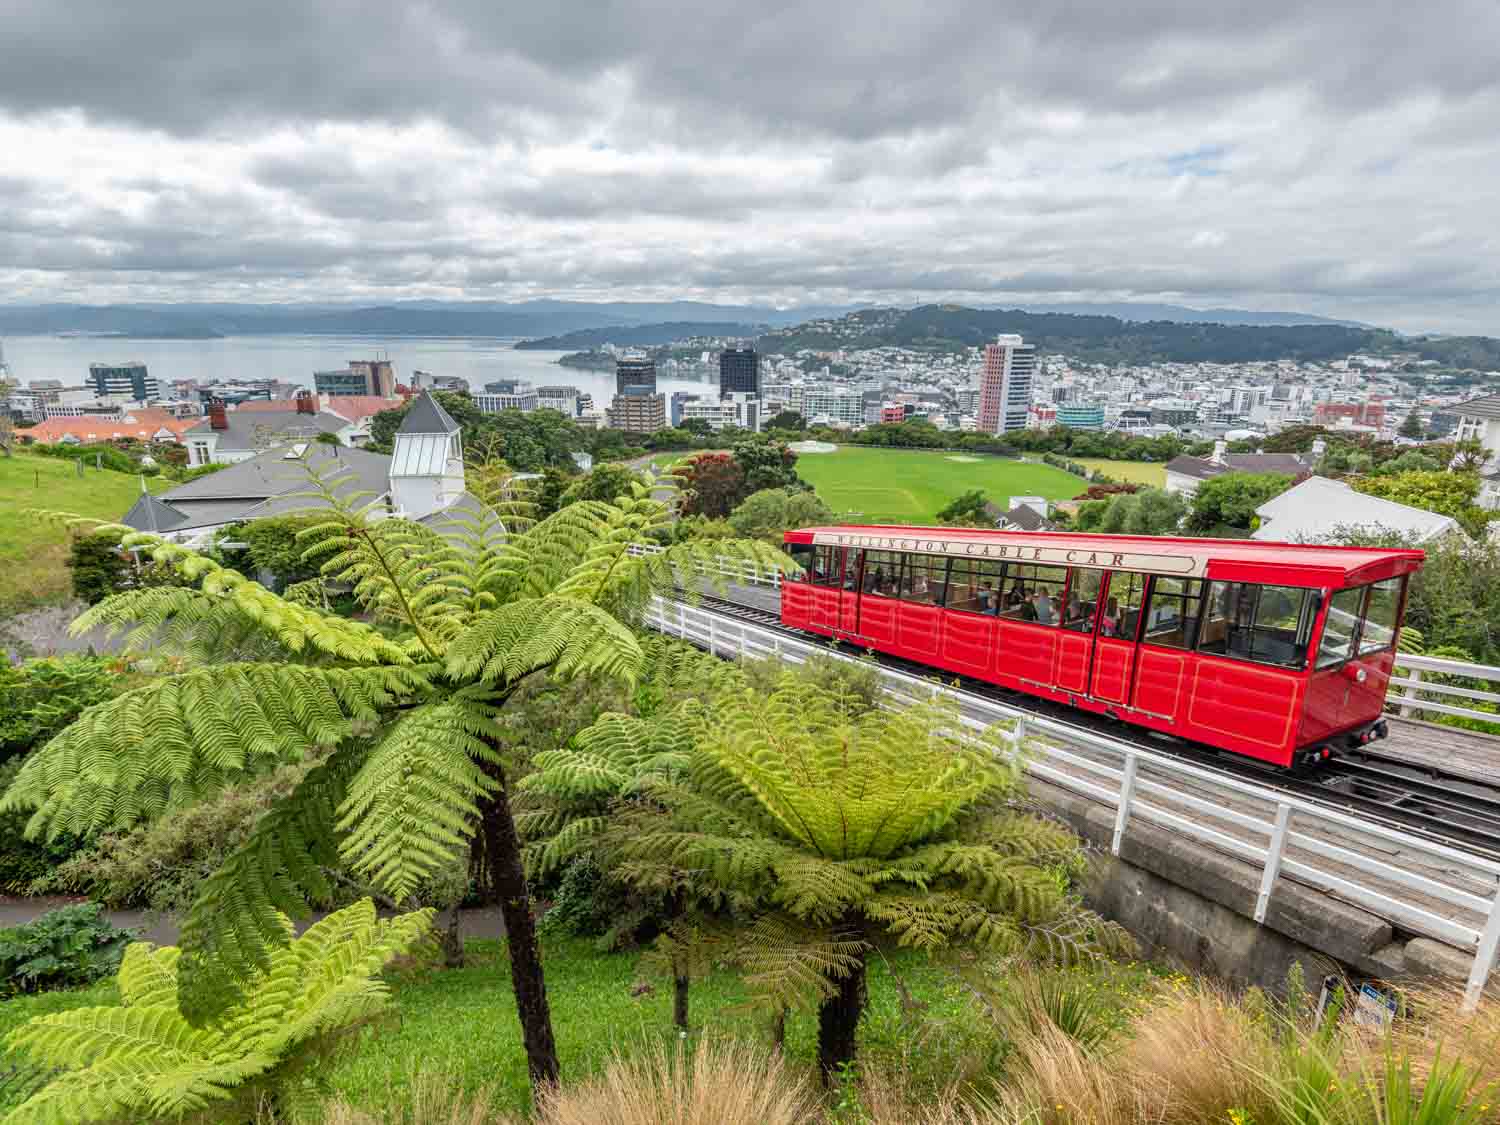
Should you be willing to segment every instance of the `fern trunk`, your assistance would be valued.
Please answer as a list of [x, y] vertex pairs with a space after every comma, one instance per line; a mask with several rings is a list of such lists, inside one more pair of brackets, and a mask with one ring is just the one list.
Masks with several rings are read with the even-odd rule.
[[481, 806], [483, 835], [489, 876], [489, 897], [499, 904], [505, 926], [513, 986], [534, 1097], [560, 1081], [560, 1070], [545, 985], [543, 965], [522, 859], [521, 846], [510, 804], [503, 769], [487, 762], [484, 769], [501, 785]]
[[681, 1031], [686, 1032], [689, 1028], [689, 993], [690, 979], [686, 974], [674, 976], [674, 1023]]
[[[821, 1003], [818, 1013], [818, 1051], [819, 1065], [825, 1085], [831, 1085], [845, 1067], [853, 1062], [856, 1054], [856, 1037], [857, 1027], [867, 1001], [866, 974], [866, 953], [862, 947], [855, 966], [844, 976], [830, 980], [836, 992]], [[864, 941], [867, 936], [863, 917], [853, 915], [846, 919], [839, 936], [843, 940]]]

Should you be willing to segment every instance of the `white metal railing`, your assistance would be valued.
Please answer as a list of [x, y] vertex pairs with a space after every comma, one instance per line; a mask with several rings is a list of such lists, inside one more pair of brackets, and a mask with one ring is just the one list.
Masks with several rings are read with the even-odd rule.
[[[1465, 701], [1500, 704], [1500, 667], [1432, 657], [1398, 653], [1386, 706], [1402, 717], [1411, 717], [1419, 712], [1462, 717], [1500, 724], [1500, 714], [1463, 705]], [[1449, 683], [1433, 678], [1451, 676], [1484, 683], [1494, 690]]]
[[[698, 569], [703, 574], [717, 574], [735, 581], [768, 586], [779, 591], [784, 575], [780, 569], [766, 570], [746, 560], [717, 554], [710, 562], [700, 563]], [[633, 555], [653, 555], [662, 553], [664, 548], [654, 543], [634, 543], [629, 546], [628, 552]]]
[[[1286, 874], [1316, 889], [1333, 892], [1407, 930], [1472, 951], [1473, 961], [1465, 992], [1465, 1007], [1475, 1007], [1500, 948], [1500, 862], [1397, 829], [1372, 823], [1319, 802], [1237, 778], [1027, 712], [929, 680], [879, 666], [887, 688], [899, 698], [946, 694], [960, 701], [967, 721], [978, 728], [1000, 721], [1013, 723], [1012, 742], [1024, 750], [1028, 773], [1115, 809], [1112, 851], [1116, 856], [1131, 822], [1150, 822], [1260, 867], [1261, 875], [1253, 916], [1263, 924], [1280, 877]], [[855, 657], [697, 606], [658, 597], [648, 612], [646, 624], [726, 656], [747, 656], [801, 663], [814, 653], [851, 660]], [[1192, 793], [1154, 779], [1152, 775], [1192, 784]], [[1396, 866], [1401, 856], [1412, 857], [1409, 867]]]

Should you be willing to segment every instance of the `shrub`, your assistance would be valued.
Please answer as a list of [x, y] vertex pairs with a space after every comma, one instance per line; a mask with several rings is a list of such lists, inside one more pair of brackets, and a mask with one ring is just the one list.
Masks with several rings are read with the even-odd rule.
[[258, 781], [228, 789], [201, 803], [177, 810], [126, 832], [106, 835], [79, 851], [33, 885], [35, 890], [83, 892], [113, 907], [140, 907], [165, 913], [182, 913], [190, 907], [202, 884], [247, 839], [264, 814], [289, 797], [308, 767], [292, 765]]
[[[266, 1106], [280, 1119], [305, 1119], [320, 1109], [330, 1056], [353, 1038], [348, 1034], [385, 1010], [389, 989], [376, 975], [395, 957], [412, 949], [430, 930], [431, 911], [419, 911], [388, 920], [379, 920], [369, 899], [327, 917], [271, 953], [267, 970], [248, 979], [244, 992], [218, 1017], [197, 1027], [188, 1024], [178, 1009], [179, 949], [132, 943], [118, 971], [122, 1005], [85, 1007], [34, 1018], [8, 1036], [5, 1044], [38, 1065], [68, 1068], [8, 1117], [7, 1121], [75, 1125], [153, 1119], [179, 1120], [189, 1113], [212, 1109], [223, 1120], [244, 1121]], [[289, 939], [292, 923], [280, 919]]]
[[0, 761], [21, 754], [44, 742], [71, 723], [83, 709], [111, 697], [119, 680], [114, 663], [96, 657], [77, 655], [30, 660], [15, 666], [0, 662]]
[[[28, 840], [24, 833], [31, 814], [23, 810], [0, 811], [0, 892], [20, 895], [30, 893], [35, 881], [46, 876], [84, 845], [72, 837], [61, 837], [54, 841]], [[0, 795], [4, 792], [20, 770], [22, 758], [18, 756], [0, 765]]]
[[117, 928], [105, 918], [100, 904], [88, 903], [57, 908], [24, 925], [0, 929], [0, 993], [27, 993], [86, 985], [116, 972], [126, 948], [132, 939], [132, 932]]
[[129, 559], [112, 536], [84, 534], [74, 536], [66, 564], [71, 573], [73, 596], [89, 605], [93, 605], [124, 588], [131, 566]]

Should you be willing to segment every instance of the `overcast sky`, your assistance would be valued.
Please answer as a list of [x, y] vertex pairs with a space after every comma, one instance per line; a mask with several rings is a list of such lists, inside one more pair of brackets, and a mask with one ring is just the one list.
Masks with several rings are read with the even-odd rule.
[[695, 299], [778, 303], [1004, 303], [1127, 299], [1301, 310], [1423, 330], [1500, 332], [1500, 5], [1493, 0], [1257, 0], [1090, 0], [843, 0], [555, 4], [503, 0], [394, 4], [371, 0], [7, 0], [0, 39], [0, 301], [291, 300], [431, 298]]

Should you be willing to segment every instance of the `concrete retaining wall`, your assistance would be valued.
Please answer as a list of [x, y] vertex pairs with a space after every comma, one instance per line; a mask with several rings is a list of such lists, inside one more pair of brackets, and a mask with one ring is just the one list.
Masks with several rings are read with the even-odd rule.
[[1033, 777], [1027, 787], [1039, 805], [1062, 818], [1106, 856], [1087, 898], [1097, 911], [1129, 929], [1143, 944], [1145, 955], [1165, 958], [1239, 986], [1257, 985], [1274, 990], [1283, 986], [1292, 963], [1301, 963], [1305, 980], [1315, 981], [1332, 972], [1391, 980], [1423, 976], [1462, 983], [1472, 965], [1472, 955], [1426, 938], [1402, 939], [1387, 921], [1282, 877], [1272, 893], [1264, 926], [1253, 921], [1261, 874], [1255, 868], [1137, 819], [1129, 823], [1118, 858], [1108, 855], [1114, 828], [1114, 811]]

